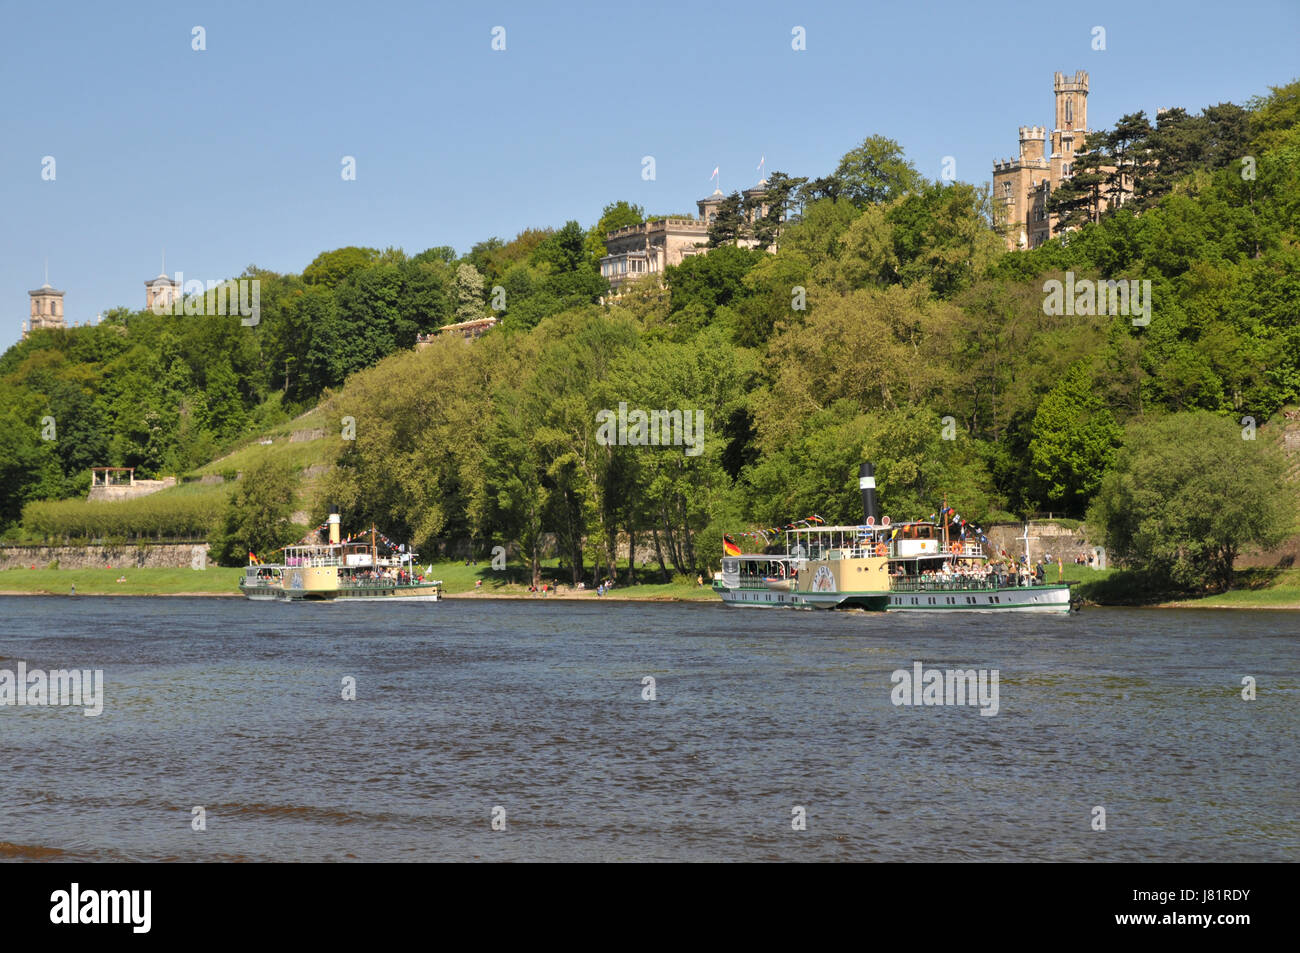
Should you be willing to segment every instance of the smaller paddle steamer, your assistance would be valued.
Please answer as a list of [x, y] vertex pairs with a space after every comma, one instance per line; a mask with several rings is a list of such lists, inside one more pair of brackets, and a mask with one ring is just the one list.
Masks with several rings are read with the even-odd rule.
[[355, 601], [434, 602], [443, 598], [443, 581], [428, 578], [418, 565], [417, 554], [392, 544], [372, 527], [369, 533], [344, 541], [340, 539], [340, 519], [336, 509], [328, 516], [328, 542], [306, 542], [284, 548], [282, 563], [263, 563], [250, 552], [250, 563], [238, 585], [247, 599], [258, 601]]

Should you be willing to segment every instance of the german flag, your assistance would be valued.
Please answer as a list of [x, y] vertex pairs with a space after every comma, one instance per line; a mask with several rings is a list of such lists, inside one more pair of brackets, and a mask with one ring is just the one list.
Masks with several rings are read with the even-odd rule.
[[736, 556], [740, 555], [742, 551], [740, 546], [728, 535], [724, 534], [723, 541], [724, 554], [730, 556]]
[[262, 562], [251, 550], [249, 553], [249, 561], [250, 565], [259, 564]]

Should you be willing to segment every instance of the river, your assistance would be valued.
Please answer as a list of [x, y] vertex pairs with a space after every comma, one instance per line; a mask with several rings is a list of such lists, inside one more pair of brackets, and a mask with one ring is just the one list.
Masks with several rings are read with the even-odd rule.
[[[87, 860], [429, 861], [442, 860], [883, 860], [1190, 861], [1299, 860], [1300, 616], [1287, 612], [1092, 609], [1070, 616], [839, 613], [731, 609], [709, 604], [479, 600], [407, 605], [289, 605], [195, 598], [80, 598], [0, 597], [0, 670], [102, 669], [102, 714], [87, 717], [79, 706], [0, 706], [0, 858]], [[893, 672], [912, 670], [938, 668], [997, 672], [997, 705], [898, 705]], [[1256, 679], [1256, 699], [1241, 698], [1246, 676]]]

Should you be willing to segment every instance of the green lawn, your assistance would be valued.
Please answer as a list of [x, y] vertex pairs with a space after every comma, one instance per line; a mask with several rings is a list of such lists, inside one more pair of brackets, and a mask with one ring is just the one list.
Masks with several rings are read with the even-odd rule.
[[[504, 595], [528, 594], [529, 577], [526, 568], [516, 562], [509, 563], [504, 571], [494, 571], [488, 560], [479, 560], [477, 565], [465, 566], [464, 560], [432, 562], [432, 578], [443, 580], [445, 591], [450, 594], [474, 591], [476, 581], [482, 580], [481, 591], [489, 594]], [[691, 583], [650, 583], [633, 586], [616, 586], [612, 594], [619, 598], [716, 600], [706, 580], [704, 588]], [[542, 562], [543, 583], [562, 586], [565, 594], [569, 594], [572, 582], [568, 569], [561, 569], [557, 559]], [[426, 560], [423, 564], [426, 568], [431, 564]]]
[[1170, 604], [1187, 607], [1283, 608], [1300, 608], [1300, 570], [1237, 572], [1238, 587], [1224, 593], [1171, 602]]
[[[0, 571], [0, 591], [7, 592], [69, 594], [74, 585], [78, 595], [124, 594], [129, 595], [156, 595], [186, 593], [221, 594], [239, 595], [238, 580], [243, 573], [243, 568], [223, 568], [209, 565], [206, 570], [149, 568], [63, 570], [35, 569], [11, 569]], [[126, 577], [124, 582], [117, 582], [119, 577]]]
[[[1078, 583], [1072, 590], [1089, 602], [1100, 605], [1166, 605], [1183, 607], [1300, 608], [1300, 570], [1250, 570], [1237, 572], [1234, 588], [1224, 593], [1195, 596], [1153, 592], [1140, 573], [1112, 569], [1098, 570], [1066, 564], [1064, 568], [1064, 579]], [[1055, 572], [1049, 570], [1048, 581], [1055, 581]]]
[[[238, 581], [244, 569], [209, 566], [206, 570], [178, 569], [93, 569], [75, 570], [25, 569], [19, 568], [0, 571], [0, 592], [66, 595], [75, 586], [78, 595], [126, 594], [131, 595], [161, 595], [183, 593], [238, 595]], [[443, 580], [447, 594], [474, 591], [476, 580], [483, 579], [482, 591], [491, 595], [527, 595], [525, 571], [515, 564], [503, 572], [494, 572], [487, 561], [468, 567], [462, 561], [433, 563], [432, 578]], [[618, 597], [659, 600], [676, 599], [697, 599], [711, 601], [717, 598], [707, 586], [700, 588], [693, 584], [667, 583], [614, 588], [613, 595]], [[553, 560], [544, 570], [544, 580], [552, 584], [559, 583], [569, 590], [569, 578]]]
[[[243, 569], [211, 566], [204, 570], [181, 569], [110, 569], [60, 570], [18, 568], [0, 571], [0, 592], [68, 594], [74, 585], [80, 595], [162, 595], [184, 593], [236, 595]], [[1063, 579], [1075, 582], [1074, 593], [1097, 605], [1169, 605], [1192, 608], [1300, 608], [1300, 570], [1254, 571], [1239, 573], [1240, 587], [1224, 593], [1190, 598], [1154, 596], [1144, 589], [1138, 574], [1115, 570], [1097, 570], [1066, 564]], [[493, 571], [486, 560], [469, 567], [462, 561], [433, 562], [432, 578], [441, 579], [448, 594], [472, 592], [478, 579], [484, 582], [481, 591], [488, 595], [511, 596], [528, 594], [525, 569], [511, 563], [504, 572]], [[707, 581], [703, 589], [692, 583], [673, 582], [614, 587], [612, 596], [622, 599], [716, 601]], [[570, 578], [553, 559], [543, 567], [544, 582], [561, 584], [566, 595], [570, 590]], [[1056, 571], [1048, 570], [1048, 581], [1056, 582]]]

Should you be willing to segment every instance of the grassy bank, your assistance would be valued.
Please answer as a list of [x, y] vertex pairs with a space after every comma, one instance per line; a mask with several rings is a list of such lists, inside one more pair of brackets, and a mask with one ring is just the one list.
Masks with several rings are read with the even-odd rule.
[[[80, 570], [16, 568], [0, 571], [0, 593], [68, 595], [74, 586], [78, 595], [239, 595], [238, 581], [244, 569], [210, 566], [206, 569], [84, 569]], [[497, 573], [485, 562], [469, 566], [460, 561], [433, 563], [432, 578], [441, 579], [448, 594], [468, 594], [479, 592], [485, 596], [530, 597], [524, 570], [516, 566]], [[658, 600], [716, 600], [708, 586], [701, 588], [692, 583], [669, 582], [615, 588], [610, 597]], [[553, 564], [543, 568], [544, 582], [561, 587], [561, 595], [598, 598], [593, 590], [574, 592], [568, 575]], [[482, 580], [482, 586], [476, 589], [475, 582]]]
[[[1300, 609], [1300, 570], [1241, 570], [1236, 573], [1233, 587], [1226, 592], [1198, 595], [1163, 590], [1140, 572], [1109, 569], [1101, 570], [1065, 565], [1064, 579], [1078, 583], [1073, 591], [1088, 603], [1097, 605], [1134, 606], [1166, 606], [1190, 608], [1229, 608]], [[1048, 572], [1049, 581], [1055, 579], [1055, 573]]]
[[[1192, 597], [1153, 590], [1140, 573], [1066, 565], [1062, 578], [1075, 583], [1074, 592], [1089, 604], [1123, 606], [1168, 606], [1194, 608], [1300, 609], [1300, 570], [1251, 570], [1238, 572], [1237, 587], [1224, 593]], [[18, 568], [0, 571], [0, 592], [13, 593], [67, 595], [74, 586], [78, 595], [236, 595], [243, 569], [210, 566], [206, 569], [105, 569], [59, 570]], [[526, 572], [516, 565], [498, 573], [486, 561], [466, 567], [462, 561], [432, 563], [432, 577], [443, 581], [447, 595], [495, 597], [529, 597]], [[681, 580], [672, 582], [650, 582], [632, 586], [617, 586], [608, 598], [710, 602], [717, 599], [707, 584], [703, 588]], [[542, 569], [545, 583], [559, 586], [559, 596], [599, 599], [593, 590], [573, 591], [568, 574], [553, 562]], [[1048, 570], [1048, 582], [1057, 580], [1056, 570]]]
[[51, 570], [47, 569], [10, 569], [0, 572], [0, 592], [16, 593], [67, 595], [74, 586], [78, 595], [175, 595], [180, 594], [237, 595], [242, 569], [210, 566], [203, 570], [176, 568]]

